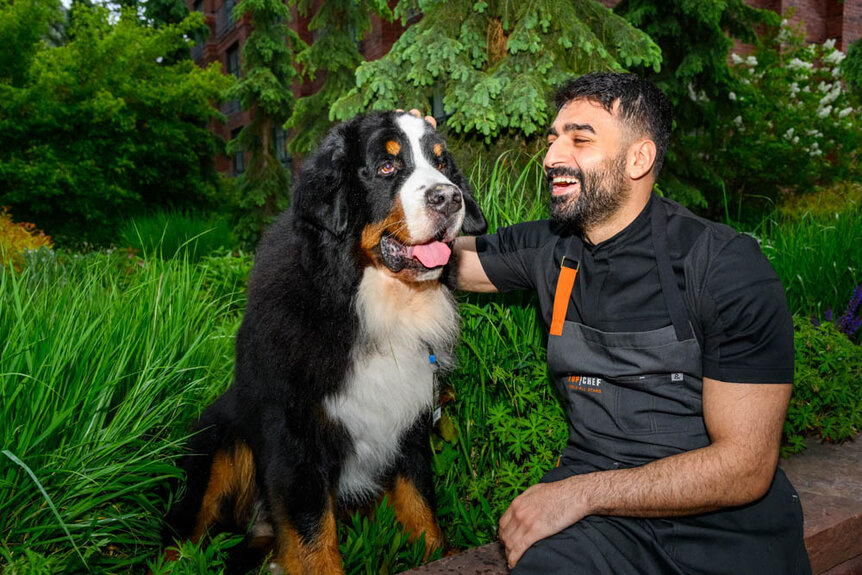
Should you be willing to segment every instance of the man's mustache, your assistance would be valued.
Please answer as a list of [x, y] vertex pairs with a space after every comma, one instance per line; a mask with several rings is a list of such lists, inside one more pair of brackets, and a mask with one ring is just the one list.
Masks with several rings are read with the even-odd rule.
[[583, 182], [583, 173], [580, 169], [567, 167], [556, 167], [546, 170], [545, 175], [550, 184], [555, 177], [573, 177], [578, 179], [579, 181]]

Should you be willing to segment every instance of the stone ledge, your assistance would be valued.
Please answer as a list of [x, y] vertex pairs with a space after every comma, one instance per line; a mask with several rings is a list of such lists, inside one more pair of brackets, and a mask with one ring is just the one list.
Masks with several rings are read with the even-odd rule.
[[[781, 466], [800, 495], [805, 518], [805, 539], [814, 575], [862, 575], [862, 441], [850, 442], [840, 445], [825, 444], [809, 441], [805, 453], [782, 461]], [[409, 575], [504, 575], [508, 573], [502, 546], [498, 541], [450, 556], [409, 571]]]

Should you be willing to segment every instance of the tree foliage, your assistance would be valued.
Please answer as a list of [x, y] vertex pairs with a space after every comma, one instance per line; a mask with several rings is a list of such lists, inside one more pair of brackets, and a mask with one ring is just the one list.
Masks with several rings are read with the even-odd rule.
[[274, 141], [274, 128], [280, 128], [291, 115], [295, 99], [291, 91], [291, 85], [297, 74], [293, 64], [295, 54], [303, 48], [304, 44], [297, 34], [287, 27], [290, 15], [288, 7], [280, 0], [244, 0], [234, 8], [233, 19], [238, 22], [248, 14], [253, 30], [243, 46], [241, 55], [243, 75], [239, 82], [227, 91], [227, 98], [238, 98], [244, 110], [253, 110], [253, 118], [228, 145], [228, 152], [235, 153], [242, 150], [247, 158], [246, 171], [237, 178], [236, 187], [242, 214], [237, 230], [244, 241], [253, 243], [269, 222], [286, 206], [289, 187], [289, 173], [279, 164]]
[[[298, 54], [296, 60], [301, 67], [305, 80], [312, 83], [320, 77], [322, 84], [315, 93], [299, 98], [286, 127], [294, 129], [295, 134], [290, 143], [292, 153], [302, 154], [310, 152], [316, 142], [320, 140], [332, 123], [329, 119], [329, 110], [334, 102], [353, 88], [356, 83], [355, 70], [365, 60], [359, 50], [359, 44], [371, 27], [370, 15], [375, 13], [388, 20], [393, 17], [385, 0], [332, 0], [320, 3], [308, 25], [308, 30], [313, 33], [315, 40]], [[291, 0], [303, 17], [307, 17], [314, 2], [310, 0]]]
[[[205, 205], [216, 193], [217, 175], [211, 161], [219, 146], [206, 124], [218, 114], [211, 104], [231, 82], [215, 66], [203, 71], [188, 60], [168, 65], [162, 59], [188, 43], [186, 38], [202, 24], [200, 14], [158, 30], [140, 26], [136, 16], [125, 12], [117, 23], [111, 23], [106, 9], [77, 6], [67, 45], [56, 47], [42, 46], [34, 52], [27, 74], [14, 82], [0, 84], [0, 205], [9, 205], [18, 218], [34, 222], [56, 238], [76, 241], [105, 241], [113, 224], [121, 217], [153, 205], [180, 208]], [[0, 29], [22, 14], [6, 5], [0, 14]], [[15, 8], [29, 4], [15, 1]], [[41, 2], [32, 2], [35, 11]]]
[[20, 86], [25, 83], [33, 60], [40, 49], [44, 47], [44, 39], [51, 29], [52, 23], [59, 20], [60, 0], [0, 0], [0, 46], [4, 46], [0, 53], [0, 85]]
[[645, 34], [594, 0], [540, 0], [528, 3], [509, 0], [459, 0], [452, 2], [433, 0], [401, 0], [394, 10], [404, 21], [411, 7], [421, 9], [423, 18], [405, 31], [384, 58], [361, 64], [356, 72], [357, 86], [334, 103], [330, 118], [345, 119], [363, 110], [414, 107], [428, 111], [431, 97], [441, 96], [448, 118], [445, 122], [454, 133], [476, 135], [488, 142], [504, 134], [533, 137], [547, 126], [554, 112], [550, 101], [555, 88], [571, 76], [601, 69], [620, 70], [637, 65], [659, 67], [661, 56], [658, 46]]
[[777, 26], [780, 18], [773, 11], [753, 9], [742, 0], [713, 0], [706, 2], [691, 0], [623, 0], [613, 9], [657, 42], [662, 52], [662, 68], [658, 70], [641, 65], [634, 65], [631, 70], [651, 80], [663, 90], [673, 104], [676, 125], [666, 166], [663, 170], [662, 187], [672, 196], [686, 204], [704, 206], [716, 197], [707, 198], [693, 183], [699, 173], [709, 167], [702, 165], [698, 155], [703, 151], [683, 142], [682, 135], [694, 129], [712, 132], [717, 128], [718, 116], [730, 92], [738, 89], [738, 80], [727, 60], [735, 39], [754, 44], [758, 25]]

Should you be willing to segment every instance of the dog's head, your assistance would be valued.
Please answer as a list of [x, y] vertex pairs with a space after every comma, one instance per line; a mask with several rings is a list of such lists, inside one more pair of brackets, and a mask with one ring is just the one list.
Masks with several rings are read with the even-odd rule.
[[353, 242], [363, 263], [385, 268], [404, 281], [418, 282], [438, 279], [449, 260], [451, 243], [459, 233], [482, 234], [488, 227], [480, 208], [471, 194], [466, 180], [456, 167], [443, 139], [426, 121], [404, 113], [386, 112], [362, 116], [332, 129], [317, 150], [305, 164], [294, 192], [294, 214], [344, 240]]

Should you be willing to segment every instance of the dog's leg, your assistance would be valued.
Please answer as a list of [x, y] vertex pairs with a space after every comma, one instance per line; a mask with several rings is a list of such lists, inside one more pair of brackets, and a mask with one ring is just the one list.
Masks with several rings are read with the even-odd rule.
[[444, 544], [444, 537], [442, 531], [437, 523], [433, 506], [420, 491], [412, 479], [399, 475], [395, 480], [393, 487], [388, 492], [388, 496], [395, 509], [396, 518], [409, 533], [408, 537], [410, 541], [417, 539], [421, 534], [425, 534], [426, 551], [424, 558], [426, 559], [432, 551]]
[[[229, 450], [220, 450], [214, 454], [210, 468], [209, 480], [196, 516], [194, 526], [189, 536], [190, 541], [198, 542], [208, 528], [217, 522], [224, 522], [244, 528], [250, 520], [254, 502], [255, 480], [255, 469], [251, 450], [243, 442], [238, 442]], [[223, 502], [229, 498], [233, 500], [232, 516], [228, 518], [222, 517]]]
[[445, 542], [444, 536], [436, 520], [436, 498], [431, 467], [431, 453], [428, 439], [431, 423], [430, 413], [427, 418], [420, 419], [408, 433], [403, 442], [403, 452], [394, 470], [393, 478], [386, 493], [395, 510], [396, 518], [407, 530], [411, 541], [425, 533], [426, 550], [425, 559], [435, 549], [443, 546]]
[[291, 520], [289, 512], [286, 508], [281, 508], [276, 514], [276, 566], [289, 575], [339, 575], [344, 574], [338, 544], [334, 511], [334, 501], [330, 498], [315, 520], [305, 513], [298, 514], [301, 520]]

